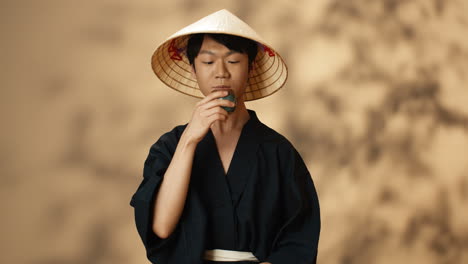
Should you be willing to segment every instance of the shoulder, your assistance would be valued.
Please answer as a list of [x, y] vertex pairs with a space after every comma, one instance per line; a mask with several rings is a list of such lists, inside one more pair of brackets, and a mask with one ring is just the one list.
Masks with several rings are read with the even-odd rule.
[[277, 147], [279, 149], [283, 151], [287, 151], [287, 150], [291, 151], [295, 150], [295, 149], [293, 145], [286, 137], [275, 130], [262, 123], [258, 126], [259, 139], [261, 144], [269, 145], [273, 145]]
[[175, 152], [175, 149], [179, 141], [181, 136], [187, 125], [188, 124], [183, 124], [185, 125], [180, 125], [175, 127], [171, 130], [167, 132], [160, 136], [158, 140], [157, 139], [155, 143], [153, 143], [151, 147], [150, 152], [158, 152], [162, 151], [171, 153]]
[[261, 147], [274, 155], [282, 168], [290, 168], [291, 165], [298, 165], [305, 168], [305, 164], [300, 154], [293, 144], [283, 135], [273, 129], [262, 123], [258, 127], [259, 138]]
[[180, 138], [187, 125], [188, 124], [183, 124], [185, 125], [180, 125], [175, 127], [171, 130], [165, 133], [159, 138], [157, 142], [161, 141], [163, 142], [174, 141], [174, 140], [178, 142], [178, 141]]

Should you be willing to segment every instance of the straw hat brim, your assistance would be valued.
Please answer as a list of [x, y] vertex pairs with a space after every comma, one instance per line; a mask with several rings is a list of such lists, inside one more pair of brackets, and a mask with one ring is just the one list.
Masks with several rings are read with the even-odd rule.
[[263, 41], [254, 30], [244, 22], [226, 10], [221, 10], [194, 23], [184, 28], [173, 35], [160, 44], [153, 54], [151, 62], [153, 70], [160, 80], [168, 86], [182, 93], [192, 96], [200, 98], [204, 97], [199, 88], [197, 81], [193, 76], [191, 72], [191, 66], [185, 53], [188, 40], [191, 34], [203, 33], [226, 34], [243, 37], [254, 41], [258, 43], [258, 54], [254, 61], [249, 75], [248, 84], [245, 91], [244, 96], [245, 101], [249, 101], [263, 98], [272, 94], [281, 89], [287, 80], [288, 72], [287, 67], [282, 57], [272, 48]]

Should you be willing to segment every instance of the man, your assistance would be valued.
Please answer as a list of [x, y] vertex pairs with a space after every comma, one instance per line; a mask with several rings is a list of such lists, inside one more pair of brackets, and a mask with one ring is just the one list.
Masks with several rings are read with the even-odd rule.
[[280, 56], [272, 49], [246, 24], [226, 10], [221, 10], [179, 31], [158, 47], [153, 56], [152, 65], [157, 76], [170, 87], [187, 94], [203, 98], [196, 105], [189, 123], [175, 128], [162, 136], [151, 148], [144, 167], [144, 177], [130, 204], [134, 207], [137, 228], [145, 246], [149, 260], [154, 263], [316, 263], [320, 226], [320, 215], [317, 195], [310, 175], [301, 157], [288, 140], [259, 121], [255, 112], [246, 108], [245, 101], [258, 99], [270, 95], [282, 87], [287, 77], [286, 67]]

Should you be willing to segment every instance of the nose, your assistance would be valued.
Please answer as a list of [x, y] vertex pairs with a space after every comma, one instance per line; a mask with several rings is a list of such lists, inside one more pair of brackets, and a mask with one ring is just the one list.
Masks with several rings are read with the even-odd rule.
[[225, 62], [219, 62], [218, 64], [217, 62], [216, 73], [216, 78], [229, 78], [230, 76], [229, 72], [225, 64]]

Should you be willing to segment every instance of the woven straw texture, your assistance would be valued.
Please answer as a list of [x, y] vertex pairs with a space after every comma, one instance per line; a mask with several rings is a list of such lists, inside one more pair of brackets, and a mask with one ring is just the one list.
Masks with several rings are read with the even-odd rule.
[[182, 93], [196, 97], [202, 98], [203, 96], [199, 88], [196, 80], [191, 73], [191, 66], [185, 53], [188, 40], [191, 34], [198, 33], [218, 33], [235, 35], [251, 39], [258, 43], [258, 53], [249, 75], [248, 84], [245, 91], [245, 101], [249, 101], [259, 99], [270, 95], [277, 91], [283, 86], [287, 79], [287, 67], [281, 56], [264, 42], [249, 26], [227, 10], [221, 10], [198, 21], [184, 28], [173, 35], [158, 47], [154, 53], [152, 59], [152, 67], [158, 78], [168, 86]]

